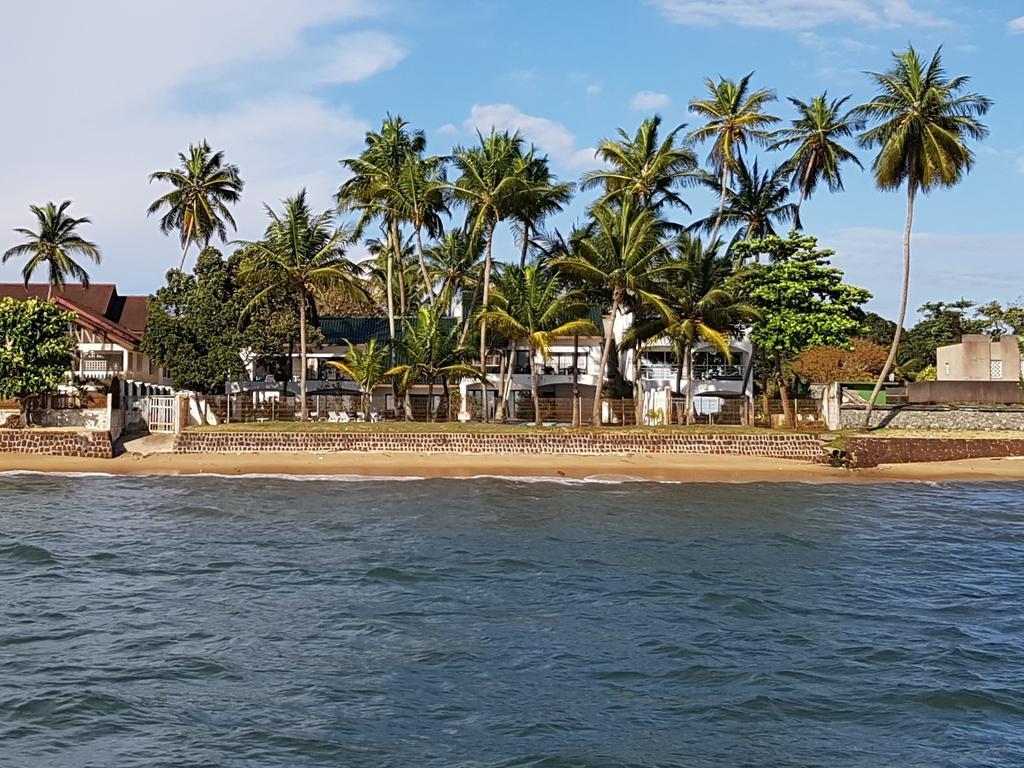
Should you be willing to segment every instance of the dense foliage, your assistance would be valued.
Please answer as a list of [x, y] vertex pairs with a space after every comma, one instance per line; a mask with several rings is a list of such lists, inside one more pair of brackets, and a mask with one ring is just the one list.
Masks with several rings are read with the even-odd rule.
[[4, 297], [0, 301], [0, 398], [17, 398], [24, 412], [27, 397], [54, 392], [65, 376], [70, 366], [75, 340], [70, 329], [75, 315], [62, 310], [54, 303], [32, 299], [22, 301]]

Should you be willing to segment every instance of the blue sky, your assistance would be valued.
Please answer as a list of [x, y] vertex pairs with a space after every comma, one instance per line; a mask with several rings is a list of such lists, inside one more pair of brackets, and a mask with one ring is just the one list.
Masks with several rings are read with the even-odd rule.
[[[8, 8], [0, 35], [0, 89], [15, 115], [1, 126], [4, 178], [0, 188], [0, 249], [17, 242], [11, 227], [32, 225], [28, 203], [71, 198], [74, 211], [95, 221], [86, 231], [104, 250], [103, 265], [91, 269], [95, 281], [115, 281], [126, 292], [152, 292], [177, 260], [177, 244], [161, 234], [144, 209], [160, 190], [147, 184], [147, 173], [169, 165], [188, 142], [206, 138], [240, 166], [248, 186], [237, 214], [240, 238], [257, 238], [263, 229], [262, 207], [306, 186], [318, 206], [326, 208], [342, 176], [337, 160], [359, 151], [363, 133], [390, 111], [427, 130], [431, 152], [446, 153], [453, 144], [473, 142], [475, 128], [516, 128], [548, 154], [559, 176], [570, 180], [594, 165], [593, 146], [621, 126], [630, 131], [655, 110], [670, 124], [694, 123], [685, 106], [709, 75], [737, 77], [753, 69], [755, 84], [778, 91], [775, 115], [792, 117], [786, 95], [807, 99], [823, 90], [861, 102], [872, 93], [863, 71], [885, 69], [890, 51], [909, 42], [928, 53], [942, 43], [949, 73], [972, 75], [973, 86], [996, 101], [987, 119], [992, 136], [977, 148], [977, 165], [963, 185], [922, 199], [916, 220], [912, 306], [934, 299], [1014, 300], [1024, 295], [1024, 226], [1019, 195], [1024, 181], [1024, 107], [1017, 98], [1024, 55], [1024, 4], [1007, 0], [776, 0], [510, 0], [431, 2], [424, 0], [299, 0], [286, 6], [272, 0], [180, 0], [172, 16], [147, 4], [99, 0]], [[845, 194], [820, 193], [804, 205], [804, 226], [832, 248], [851, 281], [874, 291], [873, 309], [893, 315], [898, 291], [904, 196], [874, 190], [870, 175], [849, 167]], [[553, 224], [566, 229], [583, 215], [587, 198], [581, 195]], [[688, 197], [696, 214], [707, 215], [714, 201], [695, 190]], [[17, 280], [18, 266], [0, 266], [0, 279]], [[512, 239], [502, 236], [499, 251], [512, 256]]]

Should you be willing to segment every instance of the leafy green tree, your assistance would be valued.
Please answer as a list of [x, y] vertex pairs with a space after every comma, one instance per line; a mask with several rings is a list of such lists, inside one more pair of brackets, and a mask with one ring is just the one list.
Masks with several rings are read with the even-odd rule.
[[421, 306], [414, 318], [405, 320], [402, 337], [398, 343], [403, 363], [395, 367], [391, 372], [400, 376], [399, 390], [406, 391], [417, 381], [426, 380], [428, 387], [428, 419], [434, 422], [437, 412], [433, 405], [434, 384], [441, 378], [444, 394], [443, 403], [449, 403], [449, 382], [452, 377], [483, 379], [481, 372], [467, 363], [473, 351], [459, 342], [459, 329], [457, 325], [446, 323], [438, 306]]
[[559, 277], [552, 269], [532, 263], [523, 268], [510, 267], [504, 271], [498, 281], [490, 303], [483, 311], [483, 316], [498, 332], [514, 340], [524, 339], [529, 353], [532, 394], [536, 426], [542, 423], [540, 407], [537, 362], [538, 355], [545, 361], [550, 358], [550, 347], [558, 337], [599, 332], [587, 316], [588, 308], [580, 292], [565, 289]]
[[32, 299], [21, 301], [11, 298], [1, 298], [0, 303], [0, 398], [17, 398], [21, 411], [20, 425], [26, 425], [28, 403], [31, 397], [54, 392], [69, 370], [76, 338], [71, 331], [74, 314], [63, 311], [54, 303]]
[[863, 323], [864, 331], [861, 337], [887, 348], [891, 345], [895, 333], [896, 327], [896, 323], [873, 312], [866, 312]]
[[270, 221], [263, 240], [245, 243], [251, 256], [243, 266], [242, 276], [258, 289], [249, 306], [255, 307], [269, 294], [283, 287], [293, 297], [299, 309], [300, 355], [300, 420], [305, 421], [307, 417], [306, 395], [308, 342], [307, 329], [308, 306], [314, 303], [315, 292], [329, 286], [350, 291], [353, 296], [365, 295], [359, 281], [355, 265], [345, 257], [345, 246], [350, 236], [347, 231], [335, 227], [332, 211], [313, 214], [308, 204], [305, 190], [301, 190], [296, 196], [285, 200], [283, 210], [279, 215], [267, 206]]
[[717, 241], [731, 176], [737, 169], [741, 154], [751, 142], [766, 144], [771, 137], [767, 127], [778, 122], [778, 118], [764, 112], [765, 106], [776, 99], [773, 91], [765, 89], [751, 90], [750, 82], [753, 72], [737, 81], [721, 78], [716, 82], [709, 78], [704, 78], [709, 97], [705, 99], [692, 99], [689, 104], [690, 111], [706, 120], [706, 124], [690, 132], [690, 138], [697, 141], [712, 140], [708, 162], [719, 178], [720, 194], [719, 207], [715, 225], [711, 229], [710, 242]]
[[[228, 260], [214, 247], [206, 247], [199, 253], [193, 275], [172, 269], [167, 276], [167, 285], [160, 288], [148, 303], [147, 331], [140, 348], [165, 370], [176, 388], [208, 393], [221, 392], [225, 381], [241, 379], [245, 376], [244, 353], [253, 359], [274, 357], [296, 342], [297, 313], [293, 299], [283, 290], [267, 294], [257, 306], [249, 307], [256, 290], [241, 279], [241, 268], [246, 257], [245, 250], [236, 251]], [[249, 315], [249, 321], [239, 326], [238, 317]]]
[[429, 236], [435, 238], [441, 235], [443, 228], [441, 216], [448, 213], [447, 202], [447, 181], [445, 176], [444, 159], [439, 157], [427, 157], [411, 154], [406, 159], [402, 169], [399, 190], [399, 208], [401, 217], [411, 224], [415, 233], [417, 256], [425, 293], [431, 303], [435, 300], [433, 287], [427, 267], [422, 237], [422, 233], [425, 228]]
[[[482, 288], [482, 305], [487, 306], [490, 300], [493, 265], [493, 245], [496, 228], [501, 222], [519, 215], [523, 208], [522, 202], [528, 187], [525, 175], [526, 167], [523, 163], [523, 140], [519, 133], [493, 131], [486, 137], [478, 133], [479, 145], [470, 148], [456, 147], [453, 153], [453, 165], [460, 174], [451, 186], [454, 199], [467, 207], [466, 226], [472, 236], [486, 237], [486, 246]], [[480, 323], [480, 371], [484, 373], [487, 347], [486, 319]]]
[[1018, 303], [1013, 303], [1003, 307], [999, 302], [993, 301], [977, 307], [976, 314], [977, 319], [985, 325], [981, 332], [997, 337], [1009, 334], [1021, 336], [1024, 332], [1024, 304]]
[[879, 376], [866, 409], [864, 425], [869, 426], [874, 403], [896, 359], [906, 315], [910, 276], [912, 228], [916, 196], [919, 191], [926, 193], [938, 188], [955, 186], [971, 169], [975, 160], [967, 140], [981, 140], [988, 134], [987, 128], [976, 118], [986, 114], [992, 103], [986, 96], [965, 91], [969, 78], [962, 76], [947, 79], [939, 48], [927, 64], [911, 45], [906, 51], [892, 54], [892, 67], [884, 73], [870, 73], [879, 92], [871, 101], [851, 111], [855, 118], [873, 124], [858, 140], [863, 147], [880, 149], [871, 166], [879, 189], [895, 190], [906, 184], [907, 210], [903, 244], [903, 268], [900, 306], [888, 360]]
[[761, 319], [752, 325], [751, 340], [768, 365], [769, 374], [777, 383], [788, 425], [794, 428], [795, 420], [790, 403], [786, 376], [788, 367], [800, 353], [813, 347], [849, 347], [851, 340], [862, 332], [864, 315], [861, 306], [872, 297], [867, 290], [843, 283], [843, 272], [829, 263], [834, 251], [818, 249], [816, 237], [794, 235], [787, 239], [772, 237], [738, 244], [737, 249], [770, 255], [769, 263], [751, 265], [735, 274], [731, 288], [737, 296], [757, 310]]
[[0, 263], [5, 263], [10, 259], [25, 256], [30, 257], [21, 272], [27, 287], [36, 269], [45, 264], [48, 270], [48, 299], [52, 297], [53, 289], [62, 290], [69, 275], [88, 287], [90, 275], [74, 258], [81, 255], [99, 265], [101, 257], [100, 252], [95, 244], [82, 238], [76, 231], [80, 225], [91, 223], [89, 218], [74, 218], [65, 213], [72, 201], [63, 201], [58, 208], [52, 201], [41, 207], [33, 205], [29, 207], [37, 218], [38, 232], [23, 228], [15, 228], [14, 231], [24, 236], [27, 242], [14, 246], [5, 252]]
[[658, 210], [667, 205], [678, 206], [689, 212], [689, 208], [677, 191], [694, 178], [698, 165], [695, 153], [679, 136], [685, 125], [679, 125], [659, 141], [659, 130], [663, 119], [656, 115], [643, 121], [632, 138], [620, 128], [617, 140], [603, 139], [596, 153], [609, 167], [588, 172], [582, 178], [581, 189], [586, 190], [601, 187], [603, 191], [598, 203], [620, 202], [628, 196], [636, 207]]
[[792, 187], [800, 192], [795, 208], [794, 222], [797, 229], [801, 229], [800, 209], [803, 202], [813, 194], [819, 183], [824, 182], [832, 192], [841, 191], [843, 187], [841, 168], [843, 163], [850, 162], [863, 169], [858, 157], [839, 141], [864, 128], [864, 122], [841, 110], [850, 97], [829, 101], [826, 92], [814, 97], [808, 104], [792, 97], [788, 99], [797, 109], [798, 117], [791, 122], [791, 127], [775, 131], [771, 136], [776, 140], [769, 146], [769, 150], [793, 149], [793, 153], [786, 165], [791, 174]]
[[571, 236], [571, 248], [553, 258], [553, 265], [571, 277], [602, 290], [610, 305], [611, 321], [606, 328], [592, 415], [592, 424], [599, 425], [601, 417], [601, 398], [610, 355], [614, 340], [614, 321], [623, 307], [634, 301], [648, 302], [667, 314], [668, 310], [657, 290], [657, 281], [665, 271], [676, 268], [668, 262], [665, 240], [666, 224], [652, 209], [638, 207], [630, 197], [620, 203], [605, 203], [594, 206], [591, 211], [592, 220], [589, 225]]
[[386, 345], [379, 345], [376, 339], [371, 338], [365, 348], [360, 349], [347, 341], [348, 350], [344, 359], [340, 361], [329, 361], [328, 364], [353, 380], [360, 386], [363, 411], [365, 420], [369, 421], [371, 417], [371, 396], [376, 387], [388, 381], [389, 377], [401, 373], [402, 369], [389, 367], [391, 354]]
[[963, 299], [952, 302], [930, 302], [921, 306], [918, 310], [922, 318], [916, 325], [908, 329], [902, 335], [897, 360], [904, 371], [908, 373], [914, 373], [927, 366], [934, 366], [937, 361], [937, 347], [959, 343], [963, 334], [980, 333], [985, 330], [985, 321], [970, 317], [970, 311], [974, 306], [973, 302]]
[[244, 185], [237, 166], [225, 163], [223, 151], [214, 152], [205, 140], [197, 145], [190, 145], [186, 153], [179, 153], [179, 167], [151, 173], [149, 180], [169, 183], [173, 188], [153, 202], [147, 210], [148, 216], [164, 211], [160, 219], [160, 230], [166, 234], [177, 230], [183, 251], [179, 270], [183, 270], [189, 248], [194, 243], [205, 249], [215, 235], [223, 242], [227, 240], [227, 227], [237, 228], [229, 207], [239, 201]]
[[[379, 132], [367, 131], [364, 151], [357, 157], [339, 161], [353, 176], [340, 186], [337, 195], [338, 209], [358, 211], [360, 215], [353, 236], [359, 237], [367, 225], [374, 220], [381, 221], [387, 234], [386, 240], [393, 244], [404, 243], [400, 230], [403, 217], [403, 174], [410, 158], [420, 158], [426, 147], [426, 138], [423, 131], [410, 131], [408, 122], [399, 116], [389, 114], [383, 122]], [[390, 336], [394, 340], [396, 333], [393, 271], [404, 272], [404, 263], [398, 260], [405, 252], [394, 247], [386, 264], [386, 290]], [[407, 311], [404, 281], [400, 284], [399, 311], [403, 316]]]
[[[788, 223], [795, 219], [797, 211], [796, 205], [787, 201], [789, 194], [789, 170], [784, 166], [760, 173], [757, 160], [749, 169], [744, 160], [738, 159], [734, 168], [735, 188], [727, 189], [725, 205], [708, 217], [693, 223], [689, 229], [715, 233], [722, 224], [738, 227], [732, 243], [744, 240], [755, 240], [777, 234], [775, 224]], [[759, 255], [755, 254], [755, 260], [759, 259]]]

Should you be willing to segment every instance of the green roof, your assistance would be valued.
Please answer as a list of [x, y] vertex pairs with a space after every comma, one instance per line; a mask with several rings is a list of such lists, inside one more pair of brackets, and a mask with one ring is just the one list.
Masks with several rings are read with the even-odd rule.
[[[325, 338], [325, 342], [330, 345], [340, 345], [350, 341], [353, 345], [360, 345], [368, 343], [370, 339], [375, 339], [382, 344], [390, 339], [388, 317], [327, 316], [321, 316], [319, 320], [319, 327]], [[401, 324], [396, 319], [396, 326]]]

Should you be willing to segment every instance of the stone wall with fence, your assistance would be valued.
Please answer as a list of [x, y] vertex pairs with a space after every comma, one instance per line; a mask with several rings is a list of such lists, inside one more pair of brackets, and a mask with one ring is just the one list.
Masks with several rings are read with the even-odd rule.
[[103, 430], [49, 429], [27, 428], [25, 429], [0, 429], [0, 453], [16, 453], [102, 459], [109, 459], [113, 457], [113, 449], [109, 431]]
[[658, 454], [704, 454], [753, 456], [823, 462], [828, 457], [820, 441], [812, 435], [791, 433], [783, 434], [673, 433], [660, 434], [625, 431], [617, 433], [553, 432], [549, 434], [483, 433], [433, 433], [281, 432], [192, 430], [177, 435], [174, 447], [175, 453], [206, 453], [341, 452], [488, 454], [568, 454], [587, 455]]
[[[879, 405], [872, 411], [871, 427], [893, 429], [948, 430], [996, 431], [1024, 431], [1024, 406], [982, 406], [914, 405], [893, 406]], [[841, 428], [861, 428], [863, 424], [864, 406], [844, 405], [840, 410]]]

